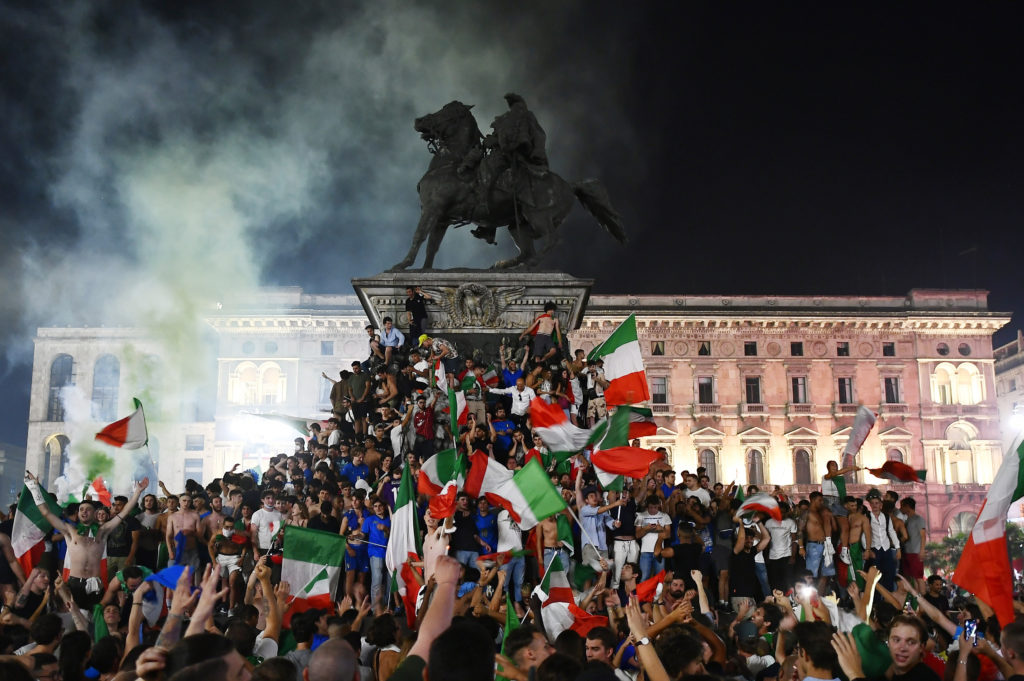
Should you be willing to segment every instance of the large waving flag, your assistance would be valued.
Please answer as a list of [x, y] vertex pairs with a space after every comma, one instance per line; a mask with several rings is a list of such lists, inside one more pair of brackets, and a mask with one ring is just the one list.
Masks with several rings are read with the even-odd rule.
[[618, 408], [628, 410], [630, 416], [630, 421], [628, 437], [631, 439], [656, 435], [657, 431], [657, 425], [654, 418], [652, 408], [629, 405], [625, 405]]
[[1016, 449], [1007, 452], [992, 483], [956, 568], [952, 581], [967, 590], [992, 607], [1002, 627], [1015, 620], [1013, 603], [1013, 573], [1009, 560], [1006, 536], [1006, 523], [1011, 504], [1024, 497], [1024, 442], [1019, 434]]
[[469, 456], [470, 466], [463, 489], [472, 497], [486, 496], [491, 503], [507, 510], [515, 522], [526, 532], [542, 520], [566, 508], [565, 501], [552, 484], [548, 475], [536, 460], [531, 460], [514, 474], [480, 450]]
[[575, 596], [560, 559], [557, 554], [552, 560], [542, 581], [534, 590], [533, 594], [541, 603], [541, 616], [544, 629], [549, 639], [553, 641], [560, 634], [567, 629], [575, 631], [585, 638], [589, 631], [595, 627], [608, 625], [608, 617], [591, 615], [579, 608], [575, 601]]
[[[44, 540], [53, 528], [40, 511], [29, 488], [26, 484], [20, 493], [12, 530], [11, 543], [15, 555], [27, 576], [39, 561], [45, 549]], [[49, 511], [56, 517], [60, 518], [62, 511], [54, 499], [45, 490], [42, 494]]]
[[631, 314], [600, 346], [592, 350], [588, 358], [592, 360], [604, 359], [605, 379], [611, 384], [603, 391], [607, 406], [627, 404], [636, 404], [650, 400], [650, 394], [637, 334], [635, 315]]
[[447, 449], [439, 452], [425, 461], [420, 468], [417, 484], [419, 494], [430, 496], [440, 495], [448, 482], [454, 480], [457, 486], [461, 486], [465, 478], [467, 464], [464, 456], [460, 455], [455, 449]]
[[866, 407], [861, 405], [858, 409], [851, 432], [842, 456], [842, 467], [846, 467], [852, 465], [856, 456], [874, 425], [877, 419], [877, 414]]
[[653, 451], [629, 446], [629, 432], [631, 421], [631, 411], [620, 407], [604, 422], [594, 428], [596, 438], [591, 457], [599, 481], [605, 489], [621, 489], [621, 480], [616, 479], [621, 475], [639, 479], [647, 475], [651, 463], [659, 458], [659, 454]]
[[112, 446], [127, 449], [136, 449], [140, 448], [148, 443], [148, 434], [143, 407], [139, 399], [133, 398], [135, 410], [131, 415], [108, 425], [96, 434], [95, 438]]
[[406, 605], [407, 624], [414, 627], [416, 618], [415, 605], [415, 598], [418, 588], [410, 561], [418, 561], [422, 551], [417, 519], [416, 494], [409, 467], [403, 469], [401, 481], [396, 494], [395, 508], [391, 517], [391, 532], [388, 540], [385, 561], [386, 567], [394, 576], [398, 591]]
[[284, 529], [283, 554], [281, 580], [289, 582], [294, 598], [285, 616], [289, 623], [293, 615], [315, 608], [333, 610], [333, 596], [339, 581], [346, 542], [343, 536], [336, 534], [288, 524]]
[[927, 471], [923, 469], [917, 470], [902, 462], [889, 460], [884, 463], [880, 468], [868, 469], [869, 472], [876, 477], [892, 481], [903, 482], [925, 482]]
[[534, 398], [530, 405], [530, 418], [535, 431], [539, 434], [548, 450], [552, 455], [561, 460], [582, 450], [589, 444], [592, 434], [591, 430], [579, 428], [571, 423], [561, 408], [555, 404], [551, 404], [540, 398]]
[[457, 441], [459, 434], [459, 427], [468, 424], [468, 404], [463, 390], [456, 390], [449, 388], [448, 393], [449, 404], [450, 426], [451, 432], [454, 440]]

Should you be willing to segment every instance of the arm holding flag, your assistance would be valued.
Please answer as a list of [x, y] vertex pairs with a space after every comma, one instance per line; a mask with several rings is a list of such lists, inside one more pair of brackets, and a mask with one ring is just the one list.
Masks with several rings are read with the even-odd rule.
[[450, 626], [454, 612], [455, 593], [461, 565], [451, 556], [440, 556], [434, 571], [435, 585], [433, 599], [428, 606], [415, 643], [408, 653], [409, 657], [416, 656], [428, 663], [430, 648], [435, 639]]
[[74, 533], [74, 528], [53, 513], [51, 511], [44, 497], [45, 493], [41, 488], [37, 477], [30, 472], [26, 470], [25, 478], [26, 478], [25, 484], [31, 494], [34, 501], [43, 517], [53, 528], [66, 536]]

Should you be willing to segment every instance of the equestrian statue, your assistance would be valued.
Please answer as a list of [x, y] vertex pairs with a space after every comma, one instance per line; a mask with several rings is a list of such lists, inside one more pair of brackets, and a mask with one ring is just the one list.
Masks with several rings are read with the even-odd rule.
[[[517, 257], [496, 262], [491, 269], [535, 266], [557, 243], [557, 231], [577, 199], [620, 244], [626, 241], [620, 215], [614, 208], [603, 185], [594, 178], [571, 184], [549, 169], [543, 130], [521, 96], [510, 93], [504, 96], [510, 110], [494, 118], [491, 135], [483, 136], [471, 111], [472, 106], [454, 100], [438, 111], [416, 119], [414, 129], [426, 140], [433, 159], [417, 186], [421, 202], [421, 214], [408, 254], [392, 269], [406, 269], [414, 264], [422, 243], [427, 240], [423, 269], [431, 269], [446, 229], [474, 223], [473, 235], [493, 244], [498, 227], [507, 227], [519, 253]], [[534, 242], [543, 238], [543, 246], [538, 252]]]

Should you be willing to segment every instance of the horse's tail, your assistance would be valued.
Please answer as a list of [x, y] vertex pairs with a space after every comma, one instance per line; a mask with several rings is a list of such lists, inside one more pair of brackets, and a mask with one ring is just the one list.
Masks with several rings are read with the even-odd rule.
[[601, 182], [596, 179], [586, 179], [572, 185], [573, 191], [578, 200], [594, 217], [604, 229], [620, 243], [626, 243], [627, 239], [623, 226], [621, 216], [612, 205], [607, 191]]

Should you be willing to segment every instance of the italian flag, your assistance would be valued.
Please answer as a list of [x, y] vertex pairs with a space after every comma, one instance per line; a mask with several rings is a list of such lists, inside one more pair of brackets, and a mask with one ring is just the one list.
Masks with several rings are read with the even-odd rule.
[[540, 398], [534, 398], [530, 405], [530, 418], [535, 431], [540, 435], [550, 453], [560, 461], [584, 449], [590, 442], [593, 431], [580, 428], [572, 424], [561, 408], [554, 404], [550, 404]]
[[449, 481], [455, 481], [457, 486], [461, 486], [465, 478], [467, 466], [465, 458], [454, 449], [447, 449], [439, 452], [425, 461], [422, 465], [418, 474], [417, 487], [419, 493], [428, 496], [434, 496], [440, 494]]
[[459, 383], [458, 390], [465, 391], [472, 390], [477, 383], [475, 373], [465, 368], [456, 378]]
[[1002, 627], [1015, 620], [1013, 604], [1013, 573], [1009, 560], [1005, 528], [1011, 504], [1024, 497], [1024, 444], [1018, 434], [1018, 444], [1015, 450], [1008, 451], [992, 483], [959, 561], [952, 579], [954, 583], [969, 591], [993, 608]]
[[898, 482], [924, 482], [926, 478], [926, 470], [915, 470], [910, 466], [902, 462], [889, 460], [885, 462], [880, 468], [868, 469], [871, 474], [878, 478]]
[[436, 388], [444, 392], [448, 391], [447, 377], [441, 360], [436, 360], [430, 372], [430, 385], [432, 388]]
[[489, 387], [496, 387], [499, 382], [499, 376], [497, 370], [493, 365], [489, 365], [479, 379], [483, 384]]
[[595, 427], [595, 431], [602, 429], [600, 436], [596, 441], [590, 458], [597, 474], [598, 479], [604, 489], [616, 489], [622, 483], [616, 480], [616, 476], [627, 476], [638, 479], [647, 475], [651, 463], [659, 458], [659, 454], [651, 450], [631, 447], [628, 445], [631, 420], [631, 412], [627, 409], [619, 408], [604, 422]]
[[396, 494], [395, 507], [391, 516], [391, 532], [387, 544], [385, 563], [388, 570], [392, 572], [398, 593], [402, 595], [409, 627], [414, 626], [416, 618], [415, 605], [418, 586], [409, 561], [418, 561], [422, 551], [420, 544], [417, 519], [416, 494], [409, 466], [403, 469], [401, 482]]
[[566, 628], [575, 631], [585, 638], [588, 632], [595, 627], [608, 625], [608, 617], [590, 615], [577, 606], [573, 590], [570, 585], [560, 558], [556, 555], [552, 560], [542, 581], [534, 590], [533, 595], [538, 597], [541, 603], [541, 616], [544, 628], [549, 640], [555, 640]]
[[657, 426], [651, 408], [628, 405], [617, 408], [629, 411], [630, 419], [628, 436], [630, 439], [651, 436], [657, 434]]
[[607, 406], [641, 403], [650, 400], [650, 395], [641, 352], [637, 336], [635, 315], [631, 314], [600, 346], [592, 350], [588, 358], [592, 360], [603, 359], [605, 376], [610, 384], [603, 392]]
[[103, 505], [109, 508], [111, 506], [112, 496], [105, 484], [102, 476], [97, 476], [85, 491], [84, 496], [98, 501]]
[[293, 599], [286, 614], [289, 623], [292, 616], [310, 609], [319, 608], [333, 610], [333, 594], [337, 588], [341, 571], [346, 542], [343, 536], [336, 534], [288, 524], [284, 529], [283, 552], [281, 579], [291, 585]]
[[843, 452], [842, 459], [843, 467], [853, 464], [854, 459], [859, 451], [877, 420], [877, 414], [861, 404], [856, 414], [849, 438]]
[[115, 447], [130, 449], [136, 449], [140, 448], [148, 443], [148, 434], [143, 407], [141, 403], [137, 398], [132, 398], [136, 409], [131, 415], [108, 425], [95, 435], [95, 439]]
[[450, 425], [453, 438], [457, 441], [459, 432], [459, 426], [466, 425], [468, 421], [468, 406], [464, 390], [456, 390], [449, 388], [448, 392], [450, 421]]
[[[13, 550], [27, 577], [41, 558], [45, 547], [43, 541], [53, 528], [39, 510], [28, 487], [24, 486], [19, 496], [17, 509], [12, 529], [11, 542]], [[62, 512], [53, 497], [44, 490], [42, 493], [49, 511], [55, 516], [59, 518]]]
[[652, 601], [656, 594], [658, 586], [664, 583], [666, 574], [665, 570], [661, 570], [659, 573], [637, 584], [636, 589], [637, 600], [642, 603]]
[[781, 523], [782, 517], [781, 512], [777, 500], [769, 494], [764, 493], [760, 493], [751, 496], [744, 501], [739, 508], [739, 513], [743, 514], [759, 512], [767, 514]]
[[485, 495], [491, 503], [508, 511], [514, 521], [525, 531], [530, 530], [542, 520], [567, 508], [564, 500], [554, 487], [545, 471], [536, 460], [531, 460], [514, 474], [481, 451], [476, 451], [469, 458], [471, 464], [464, 483], [464, 492], [475, 498]]

